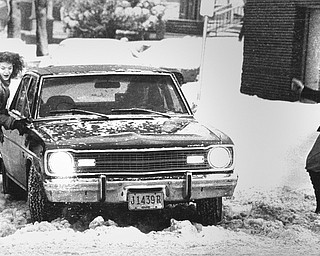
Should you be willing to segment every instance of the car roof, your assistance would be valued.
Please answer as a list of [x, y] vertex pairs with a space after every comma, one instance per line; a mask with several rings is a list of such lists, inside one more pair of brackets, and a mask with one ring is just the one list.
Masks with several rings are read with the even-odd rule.
[[124, 65], [68, 65], [66, 66], [58, 66], [38, 67], [28, 71], [30, 71], [37, 74], [41, 76], [50, 75], [70, 75], [81, 74], [96, 73], [119, 72], [131, 72], [164, 73], [172, 73], [172, 70], [168, 70], [146, 66]]

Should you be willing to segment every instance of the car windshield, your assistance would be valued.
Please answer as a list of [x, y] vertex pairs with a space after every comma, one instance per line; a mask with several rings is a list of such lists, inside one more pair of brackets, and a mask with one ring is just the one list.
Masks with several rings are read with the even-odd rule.
[[[155, 115], [157, 112], [171, 115], [180, 114], [188, 114], [187, 108], [170, 75], [161, 74], [157, 75], [122, 74], [102, 75], [94, 75], [54, 77], [44, 78], [41, 90], [41, 96], [39, 112], [39, 117], [66, 114], [78, 114], [103, 115], [144, 114]], [[138, 109], [141, 111], [127, 111], [131, 109]]]

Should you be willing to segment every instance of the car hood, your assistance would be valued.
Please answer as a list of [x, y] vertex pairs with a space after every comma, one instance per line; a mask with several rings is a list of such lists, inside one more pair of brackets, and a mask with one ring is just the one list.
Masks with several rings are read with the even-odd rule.
[[184, 147], [207, 146], [214, 144], [225, 143], [232, 143], [229, 137], [224, 134], [220, 131], [215, 129], [209, 129], [192, 118], [158, 118], [154, 119], [135, 119], [127, 120], [111, 119], [106, 121], [88, 120], [84, 121], [79, 119], [66, 121], [57, 120], [48, 122], [49, 120], [38, 122], [34, 125], [34, 132], [46, 143], [49, 148], [64, 147], [78, 149], [85, 148], [89, 149], [128, 148], [162, 147]]

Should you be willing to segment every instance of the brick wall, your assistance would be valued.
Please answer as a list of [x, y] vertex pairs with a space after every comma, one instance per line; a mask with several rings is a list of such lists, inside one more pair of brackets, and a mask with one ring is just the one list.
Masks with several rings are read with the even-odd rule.
[[290, 87], [292, 77], [300, 77], [302, 70], [304, 46], [305, 20], [307, 8], [320, 7], [320, 1], [316, 0], [298, 0], [294, 1], [290, 0], [248, 0], [245, 9], [245, 17], [244, 21], [245, 31], [243, 64], [242, 69], [241, 92], [245, 94], [256, 95], [262, 98], [277, 100], [295, 101], [298, 98], [292, 92]]

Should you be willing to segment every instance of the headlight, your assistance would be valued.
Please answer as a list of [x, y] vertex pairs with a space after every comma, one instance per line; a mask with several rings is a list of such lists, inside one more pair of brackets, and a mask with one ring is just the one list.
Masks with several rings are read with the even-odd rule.
[[48, 163], [49, 171], [54, 174], [60, 176], [66, 176], [70, 175], [75, 172], [74, 171], [74, 161], [73, 157], [70, 153], [66, 152], [54, 152], [49, 155], [48, 159]]
[[226, 148], [221, 146], [222, 147], [215, 147], [211, 149], [210, 150], [208, 154], [208, 161], [210, 165], [214, 168], [225, 168], [231, 165], [233, 160], [232, 159], [232, 155], [230, 151]]

